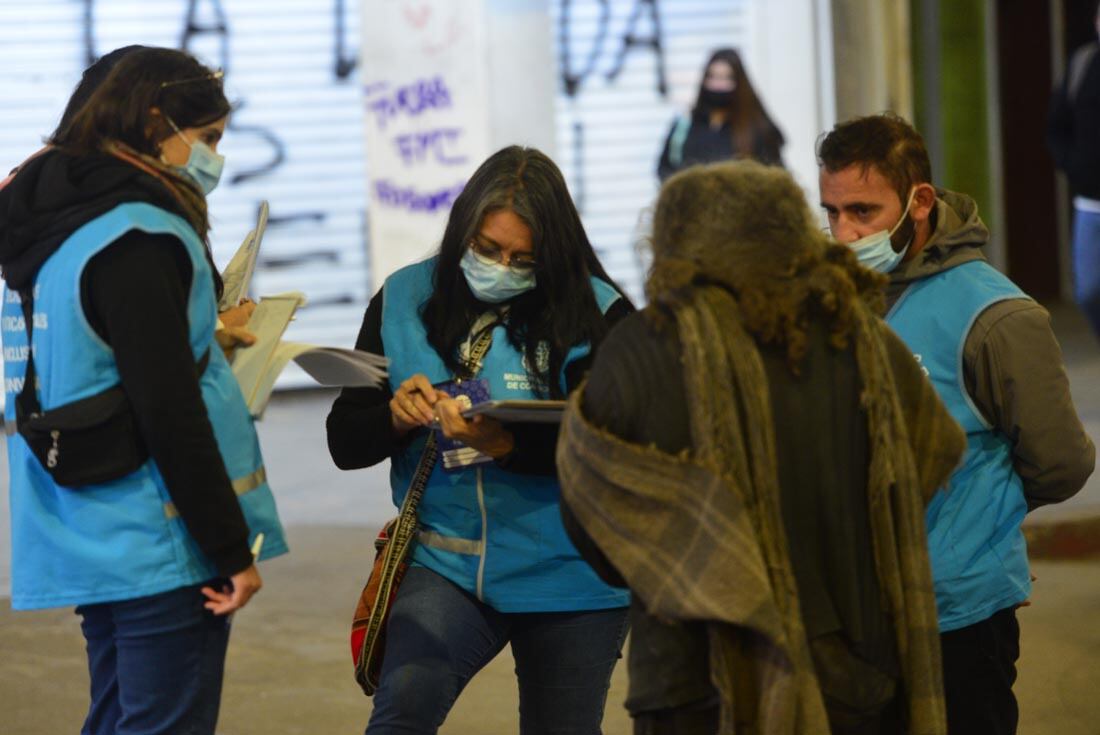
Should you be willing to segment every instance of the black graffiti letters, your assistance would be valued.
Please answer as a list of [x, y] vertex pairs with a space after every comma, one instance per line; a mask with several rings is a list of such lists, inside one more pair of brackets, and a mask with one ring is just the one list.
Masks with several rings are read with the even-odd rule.
[[[608, 81], [614, 81], [622, 70], [628, 52], [634, 48], [651, 49], [655, 55], [656, 59], [657, 90], [662, 97], [667, 97], [668, 91], [666, 78], [663, 48], [661, 40], [661, 28], [658, 4], [658, 0], [638, 0], [633, 10], [626, 30], [623, 36], [623, 42], [614, 66], [607, 74]], [[647, 37], [636, 34], [637, 26], [647, 8], [651, 19], [652, 35]]]
[[562, 0], [561, 10], [559, 18], [559, 49], [562, 85], [568, 97], [574, 97], [585, 79], [594, 69], [607, 35], [610, 18], [610, 9], [609, 0], [598, 0], [600, 5], [600, 15], [595, 36], [583, 69], [578, 72], [572, 71], [571, 64], [572, 49], [570, 40], [571, 18], [571, 0]]
[[[605, 49], [609, 35], [611, 22], [611, 8], [609, 0], [595, 0], [599, 7], [598, 19], [584, 65], [577, 71], [573, 67], [575, 37], [584, 31], [574, 28], [574, 0], [561, 0], [559, 19], [559, 39], [560, 75], [562, 86], [567, 96], [574, 97], [579, 93], [586, 79], [594, 72]], [[656, 65], [655, 88], [663, 98], [668, 94], [660, 17], [659, 0], [635, 0], [618, 45], [618, 51], [606, 76], [607, 81], [615, 81], [621, 72], [630, 50], [639, 49], [652, 51], [655, 57]], [[647, 15], [650, 22], [650, 35], [642, 35], [639, 31], [639, 26]]]

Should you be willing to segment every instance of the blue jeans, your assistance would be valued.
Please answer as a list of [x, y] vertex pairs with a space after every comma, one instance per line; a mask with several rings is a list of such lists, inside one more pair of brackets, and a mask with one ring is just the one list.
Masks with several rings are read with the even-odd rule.
[[436, 733], [466, 683], [510, 642], [519, 685], [521, 735], [597, 735], [600, 729], [612, 671], [619, 657], [627, 627], [627, 608], [553, 613], [501, 613], [484, 604], [443, 577], [423, 567], [411, 567], [400, 587], [388, 621], [385, 656], [367, 734], [376, 735]]
[[1085, 211], [1075, 208], [1072, 245], [1073, 251], [1074, 279], [1075, 298], [1088, 320], [1095, 335], [1100, 336], [1100, 213]]
[[203, 608], [202, 584], [137, 599], [76, 607], [86, 641], [91, 687], [91, 704], [81, 735], [213, 735], [218, 714], [229, 625], [225, 617], [216, 617]]

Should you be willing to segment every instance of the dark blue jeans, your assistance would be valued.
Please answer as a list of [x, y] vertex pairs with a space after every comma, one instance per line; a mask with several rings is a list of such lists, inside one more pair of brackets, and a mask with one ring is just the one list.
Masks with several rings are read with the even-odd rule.
[[522, 735], [598, 735], [612, 671], [618, 659], [627, 629], [627, 608], [554, 613], [505, 614], [492, 609], [436, 573], [420, 566], [409, 570], [397, 594], [388, 623], [385, 657], [367, 733], [374, 735], [436, 734], [465, 684], [510, 642], [516, 667], [520, 698], [520, 731]]
[[80, 606], [75, 611], [82, 616], [82, 630], [86, 640], [91, 687], [91, 703], [82, 735], [213, 735], [218, 714], [229, 625], [225, 617], [216, 617], [204, 609], [199, 585], [132, 600]]
[[1100, 213], [1078, 210], [1074, 211], [1073, 241], [1074, 286], [1076, 300], [1087, 318], [1095, 335], [1100, 336]]

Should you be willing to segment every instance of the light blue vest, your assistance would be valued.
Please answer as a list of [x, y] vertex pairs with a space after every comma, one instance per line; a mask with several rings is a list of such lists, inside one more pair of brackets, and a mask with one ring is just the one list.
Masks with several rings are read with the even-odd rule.
[[978, 316], [990, 305], [1008, 299], [1029, 298], [1014, 284], [985, 261], [972, 261], [916, 282], [906, 290], [887, 316], [888, 323], [913, 351], [952, 416], [967, 433], [967, 447], [962, 463], [949, 480], [947, 488], [936, 493], [925, 514], [941, 632], [952, 631], [983, 620], [996, 612], [1024, 601], [1031, 592], [1026, 545], [1020, 526], [1027, 510], [1021, 478], [1014, 471], [1011, 442], [985, 420], [964, 388], [963, 351], [968, 334]]
[[[72, 489], [56, 485], [17, 432], [8, 437], [12, 534], [12, 607], [21, 610], [132, 599], [202, 582], [216, 576], [215, 570], [187, 531], [177, 513], [155, 462], [151, 459], [132, 474], [115, 481]], [[193, 271], [188, 306], [190, 344], [196, 361], [209, 350], [209, 363], [200, 380], [202, 395], [225, 464], [252, 534], [265, 533], [262, 559], [286, 553], [287, 547], [266, 476], [255, 430], [237, 383], [214, 337], [217, 314], [211, 273], [201, 241], [183, 220], [149, 204], [129, 203], [116, 208], [77, 229], [43, 265], [35, 281], [33, 345], [41, 405], [47, 410], [93, 395], [121, 382], [111, 348], [92, 330], [80, 302], [81, 275], [91, 258], [130, 230], [177, 236], [189, 255]], [[2, 317], [7, 427], [14, 427], [14, 401], [22, 388], [26, 362], [26, 333], [19, 295], [5, 290]]]
[[[454, 472], [445, 472], [438, 461], [419, 507], [421, 529], [412, 560], [441, 574], [496, 610], [507, 613], [605, 609], [629, 605], [628, 592], [604, 584], [568, 540], [559, 514], [560, 489], [556, 478], [508, 472], [490, 463]], [[382, 339], [386, 356], [390, 359], [389, 378], [392, 389], [416, 373], [424, 373], [433, 384], [454, 377], [430, 344], [418, 308], [431, 296], [435, 258], [403, 268], [386, 279], [383, 294]], [[535, 399], [521, 353], [509, 344], [503, 325], [494, 329], [492, 344], [478, 377], [488, 379], [493, 399]], [[392, 457], [391, 480], [394, 504], [400, 507], [427, 438], [422, 435]], [[595, 278], [591, 283], [602, 312], [621, 296], [608, 284]], [[590, 353], [587, 345], [573, 348], [567, 355], [566, 364]]]

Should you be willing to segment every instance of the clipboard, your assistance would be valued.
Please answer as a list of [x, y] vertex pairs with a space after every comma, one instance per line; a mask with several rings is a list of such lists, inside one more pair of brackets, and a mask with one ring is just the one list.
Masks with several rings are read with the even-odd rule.
[[560, 423], [566, 404], [565, 400], [539, 400], [516, 399], [512, 400], [493, 400], [482, 402], [462, 411], [462, 415], [467, 418], [481, 414], [505, 423], [542, 423], [547, 424]]

